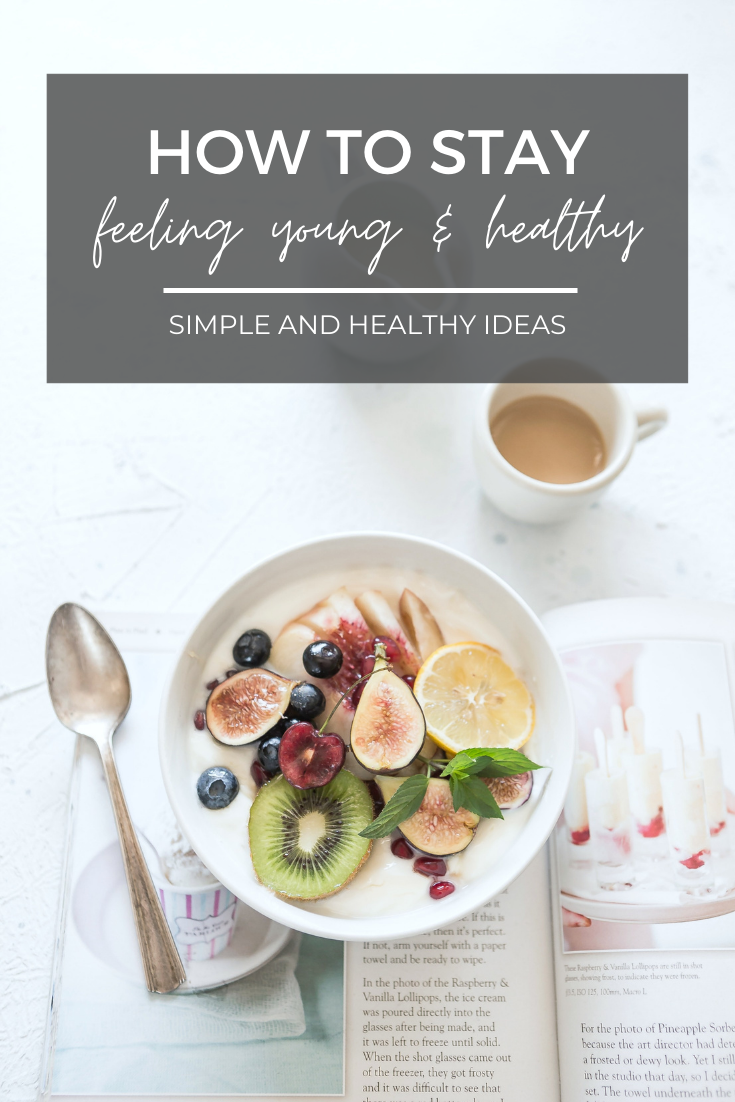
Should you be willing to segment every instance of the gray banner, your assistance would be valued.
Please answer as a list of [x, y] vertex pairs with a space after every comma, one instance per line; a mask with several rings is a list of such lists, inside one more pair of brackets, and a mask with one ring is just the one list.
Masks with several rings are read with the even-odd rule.
[[499, 378], [683, 382], [687, 374], [687, 77], [674, 75], [608, 76], [145, 76], [49, 76], [48, 121], [48, 380], [52, 382], [479, 381]]

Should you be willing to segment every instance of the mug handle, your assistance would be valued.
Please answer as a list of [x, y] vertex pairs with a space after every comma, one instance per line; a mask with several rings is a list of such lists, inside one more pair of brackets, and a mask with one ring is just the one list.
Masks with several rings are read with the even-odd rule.
[[638, 426], [637, 433], [637, 440], [640, 441], [656, 433], [668, 423], [668, 411], [662, 407], [655, 407], [647, 409], [637, 410], [635, 414]]

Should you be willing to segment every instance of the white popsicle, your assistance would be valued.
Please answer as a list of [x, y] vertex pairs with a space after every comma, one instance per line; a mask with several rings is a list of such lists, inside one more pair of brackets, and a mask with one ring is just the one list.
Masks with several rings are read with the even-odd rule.
[[640, 708], [632, 705], [624, 714], [631, 737], [632, 752], [624, 754], [623, 761], [627, 779], [630, 807], [638, 834], [643, 838], [658, 838], [664, 831], [663, 799], [660, 780], [663, 764], [662, 753], [656, 749], [646, 750], [644, 714]]

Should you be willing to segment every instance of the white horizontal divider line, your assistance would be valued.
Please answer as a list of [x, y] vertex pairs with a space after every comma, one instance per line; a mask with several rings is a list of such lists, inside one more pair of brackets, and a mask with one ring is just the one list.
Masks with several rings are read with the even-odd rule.
[[422, 295], [426, 294], [443, 295], [449, 293], [474, 294], [576, 294], [579, 290], [575, 287], [422, 287], [415, 288], [397, 287], [213, 287], [163, 287], [163, 294], [356, 294], [397, 294]]

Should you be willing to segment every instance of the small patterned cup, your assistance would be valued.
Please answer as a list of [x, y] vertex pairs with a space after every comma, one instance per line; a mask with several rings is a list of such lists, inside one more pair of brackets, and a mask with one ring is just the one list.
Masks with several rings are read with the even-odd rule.
[[238, 899], [219, 882], [200, 887], [158, 887], [159, 895], [167, 921], [183, 961], [201, 961], [215, 957], [230, 945], [234, 931]]

